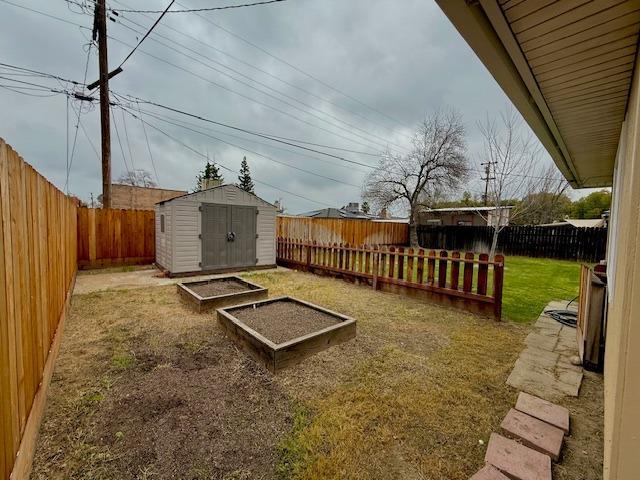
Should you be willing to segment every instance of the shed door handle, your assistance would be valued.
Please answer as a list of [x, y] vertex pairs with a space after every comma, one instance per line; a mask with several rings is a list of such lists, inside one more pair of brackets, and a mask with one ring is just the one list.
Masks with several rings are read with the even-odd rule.
[[235, 240], [235, 232], [228, 232], [227, 235], [227, 241], [232, 242]]

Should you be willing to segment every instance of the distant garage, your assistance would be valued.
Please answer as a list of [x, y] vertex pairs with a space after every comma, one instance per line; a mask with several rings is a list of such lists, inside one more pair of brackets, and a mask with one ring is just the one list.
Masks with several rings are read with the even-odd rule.
[[276, 262], [276, 207], [253, 194], [247, 192], [234, 185], [222, 185], [157, 203], [155, 207], [156, 215], [156, 264], [171, 276], [274, 267]]

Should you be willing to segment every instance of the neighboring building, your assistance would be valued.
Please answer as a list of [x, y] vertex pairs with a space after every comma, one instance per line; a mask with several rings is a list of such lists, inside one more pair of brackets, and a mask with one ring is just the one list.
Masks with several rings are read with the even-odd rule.
[[[418, 212], [418, 224], [430, 226], [445, 226], [449, 225], [466, 226], [492, 226], [498, 224], [505, 226], [509, 224], [510, 210], [514, 207], [510, 206], [506, 206], [499, 209], [492, 207], [458, 207], [429, 209]], [[500, 216], [500, 209], [502, 212]]]
[[183, 195], [187, 193], [186, 191], [136, 186], [120, 184], [111, 184], [111, 208], [118, 209], [154, 209], [156, 203]]
[[[441, 8], [488, 69], [540, 140], [572, 188], [613, 187], [608, 234], [606, 268], [607, 281], [606, 346], [604, 368], [604, 480], [637, 480], [640, 475], [640, 349], [640, 172], [640, 66], [637, 47], [640, 30], [640, 6], [637, 1], [604, 0], [588, 2], [541, 2], [537, 0], [510, 2], [491, 0], [436, 0]], [[476, 89], [475, 96], [484, 94]]]
[[359, 203], [355, 202], [351, 202], [347, 206], [340, 208], [328, 208], [310, 211], [297, 215], [302, 217], [323, 218], [334, 218], [338, 219], [342, 218], [359, 219], [366, 219], [371, 220], [379, 217], [373, 215], [364, 213], [360, 209]]
[[273, 267], [276, 263], [276, 207], [253, 194], [247, 192], [234, 185], [222, 185], [182, 196], [158, 203], [155, 207], [156, 213], [156, 264], [171, 275]]
[[566, 219], [562, 221], [538, 225], [545, 227], [571, 226], [579, 228], [602, 228], [606, 227], [606, 222], [604, 218], [598, 219]]
[[321, 218], [346, 219], [355, 219], [376, 221], [383, 222], [408, 223], [408, 218], [402, 217], [393, 217], [388, 214], [386, 209], [384, 209], [377, 215], [364, 213], [360, 208], [359, 202], [352, 202], [341, 208], [328, 208], [311, 211], [296, 215], [298, 217]]

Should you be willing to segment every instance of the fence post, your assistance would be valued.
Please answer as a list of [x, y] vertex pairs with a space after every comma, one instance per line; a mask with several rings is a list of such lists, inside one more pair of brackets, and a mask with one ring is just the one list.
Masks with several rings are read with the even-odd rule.
[[494, 283], [493, 293], [494, 297], [494, 319], [497, 321], [501, 321], [502, 303], [503, 277], [504, 273], [504, 256], [499, 254], [494, 256], [494, 277], [493, 275]]
[[372, 286], [374, 290], [378, 290], [378, 275], [380, 255], [379, 249], [377, 245], [375, 247], [374, 245], [373, 260], [373, 277]]
[[306, 271], [310, 271], [311, 257], [311, 246], [307, 243], [305, 244], [306, 256]]

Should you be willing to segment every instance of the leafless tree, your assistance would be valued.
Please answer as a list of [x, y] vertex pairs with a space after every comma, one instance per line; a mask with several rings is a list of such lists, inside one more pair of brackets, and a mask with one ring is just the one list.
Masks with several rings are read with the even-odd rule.
[[451, 110], [437, 112], [427, 117], [419, 126], [414, 136], [411, 148], [405, 154], [397, 154], [389, 151], [384, 155], [377, 168], [366, 178], [363, 190], [363, 198], [375, 205], [379, 209], [386, 209], [400, 204], [409, 209], [409, 224], [410, 242], [412, 246], [418, 246], [417, 227], [416, 223], [418, 210], [423, 205], [429, 204], [431, 198], [437, 196], [443, 191], [457, 188], [468, 176], [468, 162], [466, 156], [466, 148], [465, 131], [459, 115]]
[[[556, 200], [560, 199], [569, 185], [553, 164], [545, 167], [541, 159], [541, 148], [539, 143], [526, 127], [521, 116], [510, 106], [499, 116], [498, 120], [488, 118], [478, 125], [483, 138], [482, 161], [490, 164], [488, 190], [486, 203], [493, 210], [483, 215], [493, 230], [490, 258], [494, 257], [498, 243], [499, 234], [509, 222], [515, 222], [518, 218], [531, 213], [536, 209], [549, 208]], [[508, 199], [523, 199], [507, 210], [505, 203]], [[533, 199], [545, 198], [545, 202], [538, 202]]]
[[120, 176], [117, 183], [128, 185], [144, 187], [157, 187], [157, 184], [153, 180], [151, 173], [145, 170], [141, 169], [134, 170], [130, 170]]

